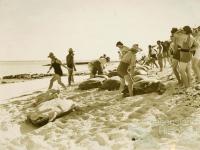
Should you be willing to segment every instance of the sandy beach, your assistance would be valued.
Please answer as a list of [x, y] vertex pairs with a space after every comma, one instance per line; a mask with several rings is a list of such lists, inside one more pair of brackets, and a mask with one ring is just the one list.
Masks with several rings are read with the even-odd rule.
[[[47, 88], [48, 79], [41, 79], [18, 83], [2, 85], [0, 90], [4, 100], [1, 100], [0, 111], [0, 149], [11, 150], [47, 150], [45, 149], [54, 150], [119, 150], [130, 150], [128, 149], [138, 150], [198, 150], [200, 145], [199, 141], [200, 137], [200, 129], [199, 125], [200, 115], [200, 104], [199, 99], [200, 91], [195, 89], [196, 84], [185, 92], [185, 91], [176, 85], [176, 80], [171, 75], [170, 67], [162, 72], [156, 73], [155, 69], [149, 71], [149, 76], [155, 76], [166, 84], [167, 90], [163, 95], [158, 95], [157, 93], [153, 93], [124, 98], [118, 91], [101, 91], [94, 89], [83, 91], [77, 89], [78, 84], [69, 87], [65, 90], [61, 90], [58, 98], [71, 100], [77, 104], [77, 109], [69, 114], [55, 120], [39, 128], [34, 126], [26, 121], [28, 113], [32, 111], [36, 96], [44, 92]], [[87, 76], [75, 78], [79, 83], [89, 77]], [[21, 91], [15, 89], [20, 86]], [[63, 81], [66, 82], [67, 78], [63, 78]], [[56, 84], [54, 89], [59, 89]]]

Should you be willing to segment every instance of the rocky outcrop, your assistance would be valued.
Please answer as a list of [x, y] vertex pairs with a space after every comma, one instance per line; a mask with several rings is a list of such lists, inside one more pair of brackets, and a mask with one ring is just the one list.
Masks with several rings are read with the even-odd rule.
[[3, 79], [38, 79], [49, 76], [52, 76], [52, 74], [17, 74], [19, 75], [14, 75], [4, 76]]

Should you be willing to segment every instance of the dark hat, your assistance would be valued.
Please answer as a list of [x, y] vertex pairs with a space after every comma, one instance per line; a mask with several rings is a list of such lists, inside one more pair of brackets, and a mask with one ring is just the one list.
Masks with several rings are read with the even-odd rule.
[[186, 33], [187, 34], [193, 33], [192, 32], [192, 28], [191, 30], [190, 26], [184, 26], [183, 29]]
[[174, 27], [171, 29], [171, 34], [173, 34], [178, 31], [178, 29]]
[[50, 52], [48, 56], [49, 57], [54, 57], [54, 56], [53, 52]]

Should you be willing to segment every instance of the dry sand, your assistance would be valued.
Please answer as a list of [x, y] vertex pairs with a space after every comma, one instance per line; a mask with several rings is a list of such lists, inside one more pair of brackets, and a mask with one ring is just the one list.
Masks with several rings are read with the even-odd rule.
[[122, 98], [118, 91], [99, 91], [95, 89], [84, 91], [77, 90], [77, 85], [69, 87], [65, 90], [61, 91], [59, 97], [70, 99], [77, 103], [78, 107], [75, 111], [44, 126], [39, 128], [33, 126], [25, 121], [27, 114], [33, 110], [33, 105], [35, 98], [42, 91], [35, 91], [31, 94], [8, 100], [0, 105], [0, 149], [5, 150], [72, 150], [199, 150], [200, 144], [200, 103], [199, 98], [200, 92], [193, 87], [186, 91], [180, 88], [176, 85], [176, 81], [171, 75], [170, 67], [163, 72], [156, 75], [155, 70], [151, 70], [150, 74], [166, 83], [167, 87], [167, 91], [162, 95], [155, 93], [140, 95], [132, 97]]

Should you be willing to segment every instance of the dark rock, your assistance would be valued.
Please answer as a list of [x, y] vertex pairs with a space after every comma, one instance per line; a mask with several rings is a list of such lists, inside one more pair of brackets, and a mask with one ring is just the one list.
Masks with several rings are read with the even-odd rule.
[[83, 83], [80, 83], [78, 88], [81, 90], [87, 90], [95, 88], [100, 88], [98, 87], [102, 86], [102, 84], [105, 79], [106, 78], [93, 78], [88, 80], [81, 82]]
[[[157, 92], [159, 94], [163, 94], [166, 90], [166, 88], [164, 84], [157, 80], [152, 80], [146, 79], [148, 80], [142, 80], [137, 82], [133, 84], [133, 95], [140, 95], [148, 93]], [[125, 95], [127, 95], [128, 91], [128, 88], [127, 85], [122, 93]]]
[[106, 75], [109, 77], [118, 76], [117, 70], [116, 69], [112, 71], [111, 71]]
[[102, 85], [101, 87], [100, 85], [100, 89], [105, 90], [109, 90], [110, 91], [114, 90], [118, 90], [120, 86], [120, 81], [118, 80], [112, 79], [108, 79], [104, 81]]

